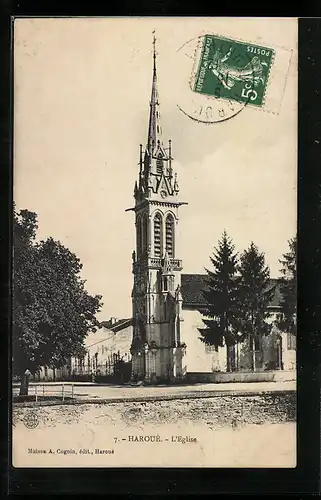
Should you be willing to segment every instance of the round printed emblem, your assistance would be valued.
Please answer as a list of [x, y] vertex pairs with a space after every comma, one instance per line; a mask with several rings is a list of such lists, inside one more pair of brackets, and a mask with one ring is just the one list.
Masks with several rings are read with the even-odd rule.
[[36, 412], [32, 411], [28, 411], [25, 415], [23, 421], [25, 426], [28, 428], [32, 429], [37, 427], [39, 423], [39, 418]]

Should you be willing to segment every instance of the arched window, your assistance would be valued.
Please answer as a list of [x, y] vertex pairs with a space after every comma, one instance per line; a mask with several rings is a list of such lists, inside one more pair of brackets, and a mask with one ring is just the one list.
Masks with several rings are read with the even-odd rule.
[[168, 278], [166, 275], [163, 279], [163, 291], [168, 291]]
[[163, 170], [163, 156], [161, 152], [160, 152], [156, 160], [156, 170], [157, 174], [162, 174]]
[[155, 257], [161, 257], [162, 237], [162, 218], [161, 216], [158, 212], [155, 216], [154, 221], [154, 253]]
[[148, 228], [148, 224], [147, 215], [145, 214], [142, 219], [142, 253], [143, 255], [146, 253], [147, 249]]
[[137, 253], [137, 257], [139, 258], [141, 254], [141, 234], [142, 236], [141, 227], [141, 218], [139, 215], [136, 220], [137, 237], [136, 241]]
[[174, 256], [174, 220], [172, 215], [168, 215], [166, 219], [166, 249], [168, 253], [169, 257], [173, 258]]

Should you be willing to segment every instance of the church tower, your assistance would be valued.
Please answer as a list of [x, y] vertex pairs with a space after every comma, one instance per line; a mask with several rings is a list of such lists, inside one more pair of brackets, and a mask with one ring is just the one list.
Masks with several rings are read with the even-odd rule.
[[182, 299], [180, 289], [182, 262], [176, 254], [176, 238], [179, 206], [187, 203], [179, 202], [179, 186], [177, 176], [172, 167], [172, 145], [169, 139], [167, 148], [164, 144], [162, 132], [157, 84], [155, 36], [153, 42], [153, 72], [147, 143], [145, 148], [140, 144], [138, 181], [135, 182], [134, 192], [135, 206], [131, 210], [135, 211], [136, 249], [133, 253], [133, 268], [134, 282], [132, 292], [133, 328], [132, 353], [132, 379], [144, 380], [150, 383], [161, 381], [172, 382], [182, 377], [182, 362], [185, 346], [180, 339]]

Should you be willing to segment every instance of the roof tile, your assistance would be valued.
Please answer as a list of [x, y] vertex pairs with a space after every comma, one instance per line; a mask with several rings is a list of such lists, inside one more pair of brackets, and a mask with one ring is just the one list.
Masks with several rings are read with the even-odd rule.
[[[183, 308], [190, 306], [201, 306], [205, 304], [205, 300], [203, 296], [202, 291], [206, 287], [206, 283], [208, 279], [208, 274], [181, 274], [181, 291], [183, 299]], [[276, 285], [274, 294], [271, 302], [270, 307], [280, 307], [281, 295], [279, 280], [277, 279], [270, 279], [271, 287]]]

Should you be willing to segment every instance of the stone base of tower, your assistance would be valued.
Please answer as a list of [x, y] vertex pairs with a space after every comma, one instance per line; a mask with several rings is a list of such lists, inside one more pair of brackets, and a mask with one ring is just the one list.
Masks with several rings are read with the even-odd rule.
[[150, 350], [143, 353], [133, 354], [132, 359], [132, 381], [143, 381], [149, 384], [156, 385], [161, 383], [170, 384], [176, 383], [182, 381], [184, 375], [182, 365], [183, 352], [182, 348], [166, 348], [160, 349]]
[[132, 368], [131, 381], [136, 382], [142, 380], [144, 380], [145, 376], [145, 362], [144, 355], [140, 353], [134, 353], [136, 354], [132, 354]]

